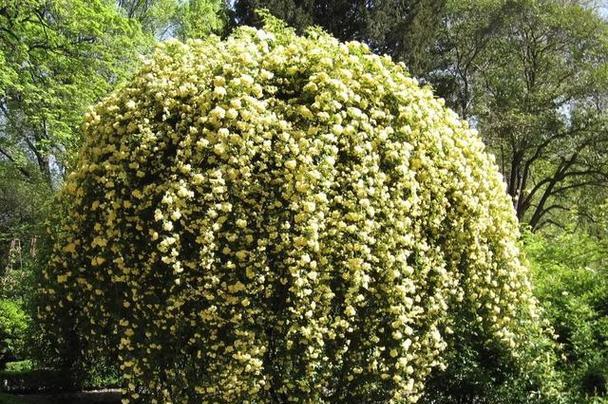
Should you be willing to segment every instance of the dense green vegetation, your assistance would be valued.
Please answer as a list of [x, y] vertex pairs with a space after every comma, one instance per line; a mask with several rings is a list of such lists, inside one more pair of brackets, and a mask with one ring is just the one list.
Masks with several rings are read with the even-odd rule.
[[608, 292], [607, 288], [608, 174], [606, 109], [608, 24], [590, 2], [550, 0], [376, 0], [372, 1], [216, 0], [5, 0], [0, 2], [0, 343], [3, 358], [32, 360], [32, 369], [21, 368], [18, 373], [57, 371], [70, 377], [47, 376], [57, 381], [69, 379], [70, 388], [116, 384], [117, 360], [56, 353], [56, 341], [41, 333], [38, 311], [61, 312], [43, 299], [38, 288], [66, 203], [55, 196], [78, 159], [83, 140], [83, 115], [113, 90], [132, 82], [133, 74], [141, 68], [141, 55], [150, 57], [157, 42], [170, 38], [206, 38], [213, 33], [224, 37], [240, 24], [262, 24], [254, 9], [265, 8], [301, 33], [316, 24], [342, 41], [355, 40], [366, 43], [374, 53], [387, 54], [399, 62], [477, 130], [494, 156], [524, 234], [521, 243], [532, 270], [532, 287], [542, 311], [536, 325], [528, 330], [528, 343], [515, 361], [486, 343], [480, 329], [471, 326], [470, 313], [453, 311], [452, 315], [463, 319], [445, 350], [446, 369], [435, 369], [428, 380], [423, 402], [604, 402], [607, 398]]
[[526, 248], [533, 271], [536, 294], [544, 310], [546, 320], [552, 325], [558, 347], [556, 351], [560, 356], [560, 361], [556, 363], [556, 368], [562, 375], [573, 401], [580, 402], [596, 397], [606, 397], [608, 385], [608, 247], [605, 242], [579, 232], [564, 232], [541, 237], [529, 233], [525, 238]]

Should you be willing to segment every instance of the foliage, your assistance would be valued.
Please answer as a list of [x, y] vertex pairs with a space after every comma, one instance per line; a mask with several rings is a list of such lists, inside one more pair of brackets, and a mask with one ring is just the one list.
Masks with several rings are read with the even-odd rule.
[[182, 39], [195, 38], [203, 38], [213, 33], [220, 34], [224, 32], [227, 16], [227, 4], [222, 0], [118, 0], [117, 3], [119, 7], [127, 17], [134, 19], [140, 23], [144, 31], [150, 33], [156, 38], [162, 40], [174, 37]]
[[205, 38], [211, 34], [220, 34], [225, 30], [227, 19], [227, 14], [224, 2], [220, 0], [190, 0], [183, 5], [180, 10], [179, 18], [181, 22], [177, 30], [177, 37], [183, 40], [196, 38], [201, 39]]
[[68, 153], [78, 144], [79, 136], [78, 128], [86, 107], [97, 100], [129, 73], [133, 60], [146, 42], [137, 25], [120, 15], [114, 3], [106, 0], [62, 0], [58, 1], [38, 0], [19, 1], [9, 0], [0, 5], [0, 52], [4, 60], [1, 77], [7, 77], [2, 83], [0, 103], [0, 153], [5, 161], [11, 162], [27, 181], [40, 176], [49, 183], [62, 175]]
[[[606, 105], [608, 85], [608, 23], [592, 10], [576, 2], [566, 2], [550, 0], [468, 0], [448, 2], [445, 22], [438, 44], [445, 62], [440, 69], [432, 73], [432, 81], [438, 90], [461, 115], [475, 122], [490, 148], [496, 155], [519, 218], [535, 229], [551, 224], [563, 225], [576, 216], [576, 202], [572, 203], [577, 194], [605, 192], [608, 183]], [[572, 211], [569, 217], [560, 213]]]
[[33, 370], [33, 364], [31, 360], [21, 360], [23, 361], [19, 361], [11, 362], [7, 363], [6, 366], [4, 373], [23, 373], [28, 372]]
[[40, 318], [61, 352], [118, 361], [129, 400], [242, 402], [246, 400], [328, 402], [417, 399], [431, 370], [444, 365], [441, 353], [449, 342], [456, 307], [466, 308], [487, 343], [507, 355], [519, 350], [526, 337], [520, 333], [536, 317], [525, 267], [519, 261], [517, 222], [497, 170], [477, 134], [390, 58], [373, 55], [362, 43], [342, 43], [315, 29], [302, 38], [269, 17], [268, 31], [240, 28], [224, 42], [215, 37], [185, 44], [172, 40], [161, 45], [135, 78], [89, 112], [84, 126], [86, 140], [76, 169], [69, 177], [63, 191], [66, 214], [41, 290]]
[[179, 12], [181, 1], [177, 0], [117, 0], [116, 3], [120, 11], [128, 18], [137, 21], [143, 31], [156, 38], [165, 39], [170, 34], [176, 23], [177, 16]]
[[25, 335], [29, 325], [29, 318], [17, 302], [4, 299], [0, 301], [0, 364], [3, 369], [5, 363], [11, 360], [22, 353], [24, 348]]
[[608, 255], [605, 243], [579, 232], [566, 232], [555, 235], [541, 236], [528, 234], [526, 238], [526, 250], [531, 261], [536, 285], [535, 291], [554, 330], [561, 347], [562, 358], [557, 369], [562, 372], [572, 396], [572, 402], [590, 401], [601, 398], [608, 399]]
[[[3, 209], [0, 220], [0, 299], [11, 302], [16, 305], [30, 317], [34, 316], [32, 303], [36, 298], [36, 279], [48, 257], [47, 237], [44, 230], [44, 222], [53, 207], [49, 200], [52, 194], [49, 186], [43, 181], [24, 181], [14, 167], [0, 163], [0, 205]], [[27, 349], [19, 349], [19, 357], [37, 359], [32, 357], [38, 349], [38, 345], [42, 336], [37, 334], [35, 324], [28, 324], [27, 330], [19, 335], [19, 345]]]
[[531, 330], [528, 341], [516, 361], [505, 359], [479, 341], [477, 331], [466, 326], [456, 332], [455, 345], [447, 353], [448, 370], [435, 373], [427, 385], [425, 400], [434, 403], [488, 403], [557, 402], [574, 403], [591, 402], [598, 403], [607, 400], [608, 338], [608, 283], [606, 268], [608, 261], [606, 241], [588, 235], [582, 231], [571, 229], [565, 232], [541, 233], [536, 234], [529, 232], [524, 233], [525, 250], [532, 265], [535, 295], [541, 306], [546, 331], [554, 335], [538, 334], [538, 328]]
[[462, 320], [456, 324], [455, 337], [446, 353], [447, 368], [443, 370], [436, 370], [428, 381], [422, 402], [443, 403], [467, 403], [488, 404], [509, 403], [513, 404], [526, 403], [563, 403], [567, 396], [561, 374], [554, 369], [559, 359], [555, 347], [555, 343], [550, 332], [551, 328], [544, 323], [541, 329], [538, 324], [531, 325], [526, 331], [526, 343], [522, 345], [516, 356], [509, 357], [485, 342], [479, 329], [471, 326], [466, 313], [460, 312], [456, 317]]
[[48, 205], [47, 200], [51, 192], [49, 188], [44, 182], [36, 181], [30, 182], [24, 181], [16, 169], [9, 164], [0, 163], [0, 205], [2, 209], [0, 216], [0, 298], [9, 299], [24, 299], [31, 291], [32, 268], [35, 264], [40, 242], [40, 235], [42, 231], [42, 223], [46, 214]]

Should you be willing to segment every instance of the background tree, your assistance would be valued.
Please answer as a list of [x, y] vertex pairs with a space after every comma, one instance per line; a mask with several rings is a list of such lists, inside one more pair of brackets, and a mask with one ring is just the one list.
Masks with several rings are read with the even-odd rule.
[[189, 38], [204, 38], [211, 34], [223, 34], [226, 28], [228, 16], [226, 6], [222, 0], [190, 0], [182, 5], [179, 10], [179, 23], [176, 32], [176, 36], [183, 40]]
[[439, 46], [443, 51], [445, 66], [431, 74], [439, 91], [460, 114], [479, 128], [488, 145], [496, 155], [519, 218], [536, 229], [548, 224], [562, 222], [555, 213], [573, 208], [568, 199], [577, 190], [594, 188], [595, 194], [608, 185], [608, 171], [606, 149], [608, 142], [605, 107], [608, 84], [608, 49], [607, 24], [593, 11], [573, 2], [527, 0], [515, 1], [449, 1]]
[[88, 105], [97, 100], [130, 72], [135, 58], [147, 43], [138, 25], [119, 14], [114, 4], [106, 1], [88, 1], [82, 0], [60, 1], [30, 0], [32, 1], [5, 1], [0, 9], [0, 53], [4, 59], [0, 105], [0, 151], [4, 163], [11, 162], [28, 181], [40, 178], [49, 184], [64, 171], [64, 155], [78, 143], [78, 129], [84, 112]]
[[116, 3], [123, 15], [138, 22], [144, 31], [158, 38], [163, 38], [171, 34], [171, 30], [176, 22], [176, 16], [179, 10], [179, 0], [117, 0]]
[[526, 251], [529, 258], [536, 288], [535, 293], [543, 307], [546, 320], [550, 322], [556, 335], [562, 360], [558, 363], [556, 368], [563, 376], [571, 396], [570, 402], [589, 403], [605, 402], [608, 396], [608, 316], [608, 250], [606, 241], [569, 228], [554, 232], [550, 235], [526, 234], [524, 238]]
[[139, 21], [144, 31], [151, 34], [158, 39], [166, 39], [170, 37], [177, 37], [183, 40], [189, 38], [202, 38], [212, 33], [223, 35], [227, 20], [227, 4], [222, 0], [118, 0], [117, 4], [126, 17]]

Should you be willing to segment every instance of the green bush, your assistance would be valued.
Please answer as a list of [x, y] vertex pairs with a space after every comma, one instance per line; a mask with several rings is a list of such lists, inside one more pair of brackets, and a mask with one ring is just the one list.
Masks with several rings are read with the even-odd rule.
[[565, 232], [558, 235], [540, 236], [526, 235], [526, 249], [532, 264], [535, 286], [535, 292], [545, 312], [545, 316], [554, 329], [557, 341], [560, 345], [561, 360], [558, 367], [567, 383], [572, 402], [592, 401], [601, 399], [608, 400], [608, 250], [606, 245], [580, 232]]
[[19, 303], [11, 300], [2, 299], [0, 302], [0, 367], [4, 367], [7, 362], [16, 360], [24, 351], [24, 343], [29, 325], [30, 319], [24, 311]]
[[468, 403], [485, 404], [500, 404], [541, 403], [551, 404], [562, 403], [567, 397], [561, 377], [555, 369], [558, 360], [555, 343], [550, 332], [551, 328], [546, 324], [541, 328], [538, 323], [530, 324], [526, 331], [526, 343], [519, 348], [516, 355], [509, 355], [488, 343], [483, 329], [475, 326], [466, 318], [470, 315], [462, 311], [455, 316], [461, 320], [455, 329], [455, 335], [445, 353], [447, 366], [444, 370], [436, 369], [428, 380], [423, 401], [438, 404]]
[[40, 318], [62, 353], [117, 360], [124, 380], [126, 401], [163, 402], [332, 402], [417, 401], [432, 370], [446, 365], [443, 353], [458, 322], [459, 307], [468, 310], [470, 325], [483, 331], [484, 343], [507, 356], [516, 354], [526, 342], [524, 331], [536, 316], [526, 269], [519, 261], [518, 225], [501, 179], [477, 134], [390, 58], [373, 55], [365, 45], [354, 42], [344, 44], [315, 29], [302, 38], [272, 19], [264, 31], [244, 26], [227, 39], [163, 43], [133, 80], [90, 111], [84, 124], [85, 142], [78, 165], [65, 184], [66, 217], [41, 286]]

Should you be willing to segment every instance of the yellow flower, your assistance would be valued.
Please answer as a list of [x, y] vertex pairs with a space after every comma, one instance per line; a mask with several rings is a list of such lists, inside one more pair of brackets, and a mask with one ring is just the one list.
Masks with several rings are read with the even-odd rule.
[[76, 247], [74, 243], [69, 243], [63, 247], [63, 251], [69, 253], [75, 253], [76, 251]]
[[[71, 316], [81, 326], [84, 355], [95, 357], [97, 347], [114, 348], [108, 336], [122, 332], [115, 353], [125, 384], [125, 397], [137, 401], [176, 402], [190, 395], [200, 402], [267, 402], [271, 388], [290, 401], [323, 402], [328, 391], [337, 402], [346, 400], [352, 389], [363, 397], [368, 386], [384, 385], [387, 402], [415, 402], [422, 394], [426, 375], [442, 367], [453, 313], [461, 309], [472, 313], [472, 327], [483, 327], [491, 343], [517, 354], [523, 340], [519, 325], [537, 317], [526, 269], [520, 261], [516, 219], [493, 160], [487, 156], [479, 136], [407, 73], [403, 65], [371, 53], [368, 47], [355, 42], [344, 44], [317, 30], [300, 37], [291, 30], [273, 27], [273, 33], [242, 26], [226, 40], [212, 37], [183, 44], [176, 40], [163, 42], [135, 76], [88, 113], [84, 127], [85, 140], [79, 162], [62, 190], [67, 209], [41, 289], [50, 304], [40, 311], [40, 321], [52, 327], [62, 327], [56, 316]], [[269, 328], [281, 346], [272, 352], [287, 371], [277, 378], [264, 365], [269, 353]], [[187, 379], [194, 362], [204, 363], [207, 380], [178, 391], [174, 387]], [[168, 367], [158, 358], [181, 357], [181, 363]], [[345, 376], [339, 372], [347, 361], [352, 372]], [[164, 378], [154, 377], [162, 364]]]

